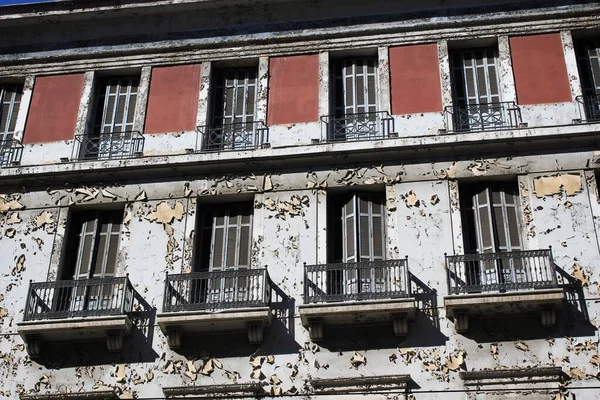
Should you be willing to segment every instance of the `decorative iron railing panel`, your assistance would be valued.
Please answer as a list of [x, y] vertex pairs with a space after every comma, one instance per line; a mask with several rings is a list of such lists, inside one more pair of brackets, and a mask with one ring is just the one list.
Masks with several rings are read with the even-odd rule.
[[352, 263], [334, 263], [318, 265], [305, 265], [304, 299], [306, 304], [325, 302], [342, 302], [346, 301], [400, 298], [410, 297], [411, 293], [409, 280], [408, 259], [392, 260], [368, 261]]
[[487, 131], [504, 129], [519, 128], [522, 122], [521, 111], [519, 107], [513, 102], [494, 102], [496, 103], [479, 104], [475, 104], [463, 106], [449, 106], [445, 108], [446, 125], [450, 132], [470, 132]]
[[517, 291], [527, 289], [554, 288], [558, 286], [551, 250], [540, 250], [505, 252], [446, 256], [446, 261], [448, 288], [450, 294], [498, 291]]
[[0, 142], [0, 167], [8, 167], [20, 164], [24, 147], [23, 146], [20, 141], [13, 139]]
[[95, 316], [123, 315], [132, 311], [134, 289], [127, 277], [113, 277], [109, 278], [97, 278], [77, 280], [67, 280], [48, 282], [34, 282], [30, 284], [24, 316], [24, 321], [52, 319], [60, 319]]
[[600, 93], [593, 95], [589, 95], [577, 96], [576, 99], [577, 100], [580, 114], [580, 119], [583, 121], [600, 121]]
[[324, 138], [329, 142], [344, 141], [353, 141], [370, 140], [388, 138], [394, 130], [394, 120], [388, 112], [383, 111], [379, 112], [348, 114], [341, 116], [321, 116], [322, 126], [325, 130]]
[[123, 132], [118, 132], [99, 134], [76, 135], [75, 138], [72, 156], [72, 160], [104, 160], [133, 158], [143, 153], [145, 140], [144, 135], [137, 131], [125, 131]]
[[218, 126], [201, 126], [197, 127], [197, 137], [196, 150], [205, 152], [252, 150], [260, 147], [264, 144], [268, 143], [269, 137], [268, 127], [261, 121], [251, 122], [226, 124]]
[[264, 307], [269, 305], [271, 289], [269, 276], [266, 269], [240, 269], [236, 270], [196, 272], [192, 273], [172, 275], [167, 275], [163, 307], [163, 312], [198, 311], [202, 310], [207, 311], [255, 307]]

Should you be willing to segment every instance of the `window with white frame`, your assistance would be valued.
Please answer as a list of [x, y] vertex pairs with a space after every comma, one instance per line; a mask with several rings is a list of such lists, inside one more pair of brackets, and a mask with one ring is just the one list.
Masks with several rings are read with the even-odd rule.
[[204, 145], [206, 150], [227, 150], [251, 148], [257, 144], [254, 135], [256, 123], [257, 81], [257, 67], [216, 68], [213, 80], [211, 122], [210, 128], [205, 136]]
[[113, 77], [99, 79], [96, 92], [96, 101], [94, 125], [92, 130], [92, 134], [98, 135], [132, 131], [133, 127], [139, 82], [139, 77]]
[[454, 129], [459, 131], [468, 130], [481, 130], [498, 128], [506, 126], [506, 112], [502, 107], [501, 103], [500, 84], [498, 74], [498, 53], [496, 48], [476, 48], [467, 50], [453, 51], [450, 55], [450, 60], [452, 75]]
[[[358, 192], [337, 196], [331, 196], [328, 200], [328, 263], [340, 263], [345, 264], [385, 260], [385, 236], [384, 232], [385, 220], [384, 196], [380, 193], [362, 192]], [[345, 268], [331, 271], [328, 275], [328, 293], [338, 293], [342, 294], [383, 291], [381, 271], [374, 269], [369, 269], [367, 274], [359, 269]]]
[[586, 120], [600, 120], [600, 39], [588, 39], [578, 41], [575, 46], [581, 83], [583, 98], [579, 101], [583, 104]]
[[[519, 221], [518, 188], [516, 184], [506, 183], [490, 183], [461, 187], [460, 194], [463, 213], [463, 232], [465, 239], [466, 252], [482, 254], [519, 251], [523, 249], [521, 237], [521, 229]], [[472, 271], [467, 275], [476, 282], [467, 282], [471, 284], [491, 285], [503, 282], [517, 282], [521, 280], [524, 271], [518, 261], [510, 261], [511, 265], [500, 265], [501, 261], [488, 260], [472, 266], [479, 271]]]
[[0, 143], [7, 143], [13, 139], [16, 126], [17, 118], [23, 91], [23, 85], [19, 84], [0, 84]]
[[136, 151], [141, 151], [141, 137], [133, 131], [139, 82], [139, 77], [112, 77], [98, 79], [94, 101], [94, 115], [91, 122], [91, 126], [86, 135], [79, 139], [80, 147], [78, 157], [82, 159], [105, 159], [122, 158], [133, 155]]
[[[198, 233], [194, 267], [195, 271], [221, 272], [242, 270], [251, 268], [251, 250], [253, 211], [253, 206], [252, 202], [208, 206], [204, 205], [204, 210], [199, 213], [198, 222]], [[226, 275], [213, 274], [212, 278], [197, 281], [203, 287], [193, 288], [194, 296], [200, 297], [198, 302], [220, 302], [247, 301], [249, 296], [248, 277], [237, 276], [233, 274]]]
[[[69, 235], [66, 250], [65, 261], [61, 276], [65, 280], [82, 280], [96, 278], [110, 278], [115, 277], [118, 259], [121, 226], [123, 219], [123, 209], [118, 210], [106, 210], [78, 211], [71, 214], [69, 225]], [[100, 283], [78, 286], [74, 293], [68, 292], [69, 301], [68, 305], [64, 298], [59, 300], [63, 307], [74, 311], [91, 310], [98, 310], [118, 308], [118, 305], [114, 304], [117, 296], [113, 296], [114, 285], [104, 285]], [[65, 297], [67, 292], [63, 292], [60, 297]]]
[[332, 73], [331, 120], [329, 124], [329, 140], [355, 140], [366, 139], [381, 136], [383, 128], [379, 114], [377, 78], [377, 59], [373, 57], [359, 57], [333, 60], [331, 69]]

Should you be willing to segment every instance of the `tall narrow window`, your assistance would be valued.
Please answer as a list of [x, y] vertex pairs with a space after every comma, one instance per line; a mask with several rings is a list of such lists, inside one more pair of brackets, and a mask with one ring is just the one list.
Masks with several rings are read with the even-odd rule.
[[[63, 279], [81, 280], [95, 278], [107, 278], [114, 277], [116, 271], [121, 224], [123, 219], [123, 210], [116, 211], [90, 211], [73, 213], [66, 259], [66, 267], [62, 275]], [[75, 311], [111, 309], [119, 306], [114, 304], [113, 285], [99, 283], [97, 284], [77, 285], [73, 295], [60, 294], [61, 299], [70, 298], [68, 309]], [[62, 299], [62, 307], [67, 306]]]
[[586, 120], [600, 120], [600, 38], [593, 40], [584, 40], [577, 43], [576, 50], [579, 70], [583, 93], [583, 103], [585, 112]]
[[211, 126], [205, 138], [205, 149], [210, 150], [228, 150], [252, 148], [256, 147], [255, 126], [256, 102], [257, 68], [228, 68], [216, 70], [213, 82], [213, 102], [211, 120]]
[[331, 103], [332, 119], [329, 128], [329, 140], [357, 140], [373, 138], [384, 135], [381, 117], [378, 113], [377, 62], [376, 58], [355, 58], [338, 60], [332, 63], [332, 91], [333, 95]]
[[[468, 252], [481, 254], [518, 251], [522, 249], [519, 221], [518, 198], [518, 189], [516, 185], [504, 184], [488, 184], [469, 187], [461, 191], [461, 199], [463, 200], [465, 245]], [[480, 283], [487, 285], [503, 282], [518, 282], [522, 280], [523, 268], [515, 261], [509, 261], [510, 265], [502, 265], [502, 261], [496, 262], [489, 260], [475, 266], [480, 270], [468, 275], [477, 282], [469, 282], [473, 284]]]
[[479, 48], [470, 50], [464, 50], [451, 53], [450, 59], [452, 72], [452, 82], [454, 102], [454, 110], [453, 114], [455, 129], [459, 131], [469, 130], [473, 131], [505, 127], [507, 123], [507, 115], [501, 104], [500, 88], [497, 72], [497, 50], [493, 48]]
[[118, 77], [113, 78], [103, 78], [98, 81], [95, 102], [95, 113], [91, 130], [83, 139], [80, 157], [86, 159], [103, 159], [120, 158], [132, 155], [132, 150], [136, 145], [136, 139], [132, 132], [136, 107], [139, 77]]
[[[208, 271], [212, 272], [225, 271], [237, 271], [251, 268], [251, 255], [252, 215], [253, 207], [252, 203], [237, 203], [213, 207], [201, 213], [199, 219], [200, 234], [198, 238], [197, 245], [195, 269], [199, 271]], [[198, 281], [202, 286], [193, 290], [196, 296], [204, 297], [206, 302], [220, 302], [243, 301], [248, 300], [249, 290], [249, 281], [247, 277], [233, 273], [222, 275], [215, 274], [208, 280]]]
[[95, 134], [105, 134], [130, 131], [133, 129], [133, 125], [139, 81], [139, 77], [124, 77], [120, 78], [108, 78], [99, 80], [98, 85], [96, 104], [96, 111], [93, 132]]
[[0, 85], [0, 142], [7, 142], [13, 139], [17, 118], [17, 116], [21, 100], [23, 89], [23, 85], [13, 84]]
[[[329, 223], [329, 263], [355, 263], [384, 260], [385, 256], [384, 223], [384, 200], [382, 195], [375, 193], [356, 193], [349, 195], [332, 197], [328, 209]], [[383, 281], [380, 270], [371, 268], [362, 271], [358, 265], [357, 268], [342, 268], [331, 272], [328, 277], [328, 293], [342, 293], [375, 292], [384, 290], [379, 287]]]

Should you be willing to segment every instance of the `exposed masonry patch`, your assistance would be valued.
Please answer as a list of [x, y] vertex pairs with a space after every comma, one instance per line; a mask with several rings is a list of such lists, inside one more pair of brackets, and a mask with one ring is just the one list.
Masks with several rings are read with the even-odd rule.
[[562, 197], [563, 193], [567, 196], [572, 196], [583, 191], [583, 188], [580, 174], [574, 173], [567, 174], [558, 174], [547, 176], [537, 177], [533, 179], [534, 191], [535, 195], [539, 198], [542, 198], [546, 196], [554, 196], [559, 198]]

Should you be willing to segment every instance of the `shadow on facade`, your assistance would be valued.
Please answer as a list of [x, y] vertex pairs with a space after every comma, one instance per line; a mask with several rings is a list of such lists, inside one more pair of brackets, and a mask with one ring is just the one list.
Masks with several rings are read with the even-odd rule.
[[182, 347], [173, 351], [188, 358], [213, 357], [217, 358], [240, 357], [255, 355], [272, 355], [297, 353], [301, 347], [294, 339], [295, 333], [294, 318], [295, 300], [271, 282], [271, 299], [270, 307], [273, 313], [271, 326], [264, 329], [264, 341], [259, 345], [249, 343], [246, 331], [230, 332], [219, 332], [184, 336]]
[[561, 268], [555, 265], [556, 270], [563, 283], [559, 285], [565, 292], [565, 301], [561, 311], [557, 311], [556, 325], [551, 328], [544, 328], [536, 317], [531, 315], [507, 316], [490, 319], [474, 319], [470, 321], [469, 331], [462, 335], [481, 343], [501, 341], [524, 340], [571, 337], [588, 337], [596, 335], [597, 328], [591, 324], [586, 304], [584, 291], [579, 281]]
[[134, 291], [134, 311], [129, 316], [133, 326], [129, 335], [124, 338], [122, 352], [109, 352], [103, 340], [85, 342], [57, 343], [44, 343], [41, 356], [34, 361], [48, 368], [66, 368], [125, 363], [153, 362], [159, 357], [152, 347], [156, 314], [156, 309], [146, 302], [138, 293]]

